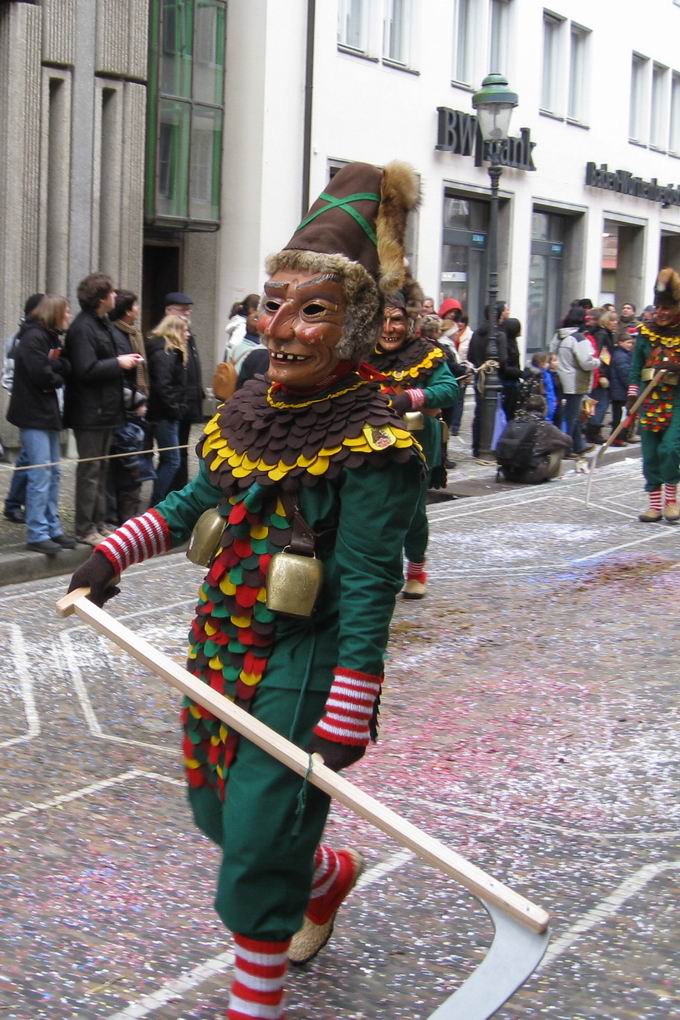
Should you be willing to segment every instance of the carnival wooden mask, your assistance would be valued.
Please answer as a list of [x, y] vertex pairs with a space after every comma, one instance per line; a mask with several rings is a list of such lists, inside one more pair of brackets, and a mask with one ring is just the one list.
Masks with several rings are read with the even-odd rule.
[[274, 381], [296, 390], [318, 390], [331, 381], [340, 359], [336, 349], [342, 338], [346, 312], [346, 298], [342, 280], [336, 274], [282, 269], [277, 271], [265, 285], [258, 326], [270, 355], [269, 377]]
[[387, 306], [384, 312], [383, 327], [378, 346], [387, 353], [399, 350], [407, 340], [409, 333], [409, 320], [404, 309], [392, 306]]

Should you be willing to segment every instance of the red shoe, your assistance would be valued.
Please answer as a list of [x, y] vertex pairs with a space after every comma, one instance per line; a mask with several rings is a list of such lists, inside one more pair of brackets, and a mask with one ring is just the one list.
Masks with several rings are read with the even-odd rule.
[[339, 908], [358, 880], [363, 870], [363, 861], [360, 854], [350, 848], [337, 851], [340, 862], [340, 870], [332, 886], [325, 895], [315, 900], [311, 900], [306, 911], [301, 929], [293, 936], [288, 952], [289, 962], [296, 966], [301, 966], [311, 961], [326, 944], [332, 935], [335, 918]]

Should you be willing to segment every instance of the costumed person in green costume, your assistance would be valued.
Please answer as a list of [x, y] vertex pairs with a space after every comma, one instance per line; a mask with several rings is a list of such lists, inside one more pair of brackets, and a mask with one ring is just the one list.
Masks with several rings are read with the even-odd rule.
[[415, 336], [422, 292], [418, 284], [409, 277], [400, 290], [386, 297], [382, 332], [368, 362], [384, 376], [383, 392], [387, 394], [395, 411], [407, 417], [409, 426], [418, 430], [413, 433], [425, 452], [429, 474], [424, 480], [416, 501], [413, 518], [405, 539], [406, 579], [402, 592], [404, 599], [422, 599], [426, 593], [426, 577], [425, 564], [429, 533], [426, 505], [427, 489], [446, 487], [446, 447], [447, 429], [439, 414], [441, 409], [452, 406], [456, 401], [458, 390], [456, 379], [448, 366], [445, 351], [433, 341]]
[[680, 479], [680, 275], [670, 267], [660, 270], [656, 285], [654, 299], [655, 310], [653, 323], [641, 325], [636, 340], [629, 379], [628, 400], [629, 408], [641, 391], [661, 369], [666, 369], [666, 375], [643, 403], [640, 415], [640, 435], [645, 489], [649, 495], [649, 508], [638, 516], [642, 522], [657, 522], [664, 519], [671, 523], [677, 523], [680, 516], [677, 490]]
[[[269, 375], [248, 381], [209, 421], [198, 447], [199, 473], [188, 485], [110, 535], [75, 573], [70, 587], [90, 586], [92, 599], [100, 605], [117, 590], [108, 586], [126, 567], [185, 542], [205, 512], [221, 533], [209, 563], [189, 637], [189, 670], [206, 683], [252, 711], [254, 716], [339, 770], [359, 760], [375, 731], [389, 625], [402, 580], [401, 552], [425, 468], [422, 453], [361, 362], [375, 344], [382, 321], [383, 295], [403, 283], [403, 235], [407, 212], [418, 203], [418, 179], [407, 165], [394, 163], [383, 171], [366, 164], [350, 164], [334, 177], [282, 251], [269, 258], [259, 328], [270, 355]], [[336, 911], [361, 872], [359, 854], [320, 845], [330, 800], [195, 703], [186, 700], [182, 712], [189, 798], [197, 826], [223, 849], [214, 906], [235, 940], [235, 971], [227, 1016], [232, 1020], [282, 1018], [284, 982], [291, 938], [307, 921], [317, 934], [317, 947], [329, 936]], [[299, 591], [284, 581], [293, 553], [311, 567], [323, 563], [322, 585], [311, 616], [298, 616]]]

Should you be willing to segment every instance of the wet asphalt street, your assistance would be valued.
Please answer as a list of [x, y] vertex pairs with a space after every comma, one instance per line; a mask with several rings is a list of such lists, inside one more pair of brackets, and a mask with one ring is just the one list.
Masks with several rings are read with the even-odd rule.
[[[585, 481], [573, 473], [552, 484], [431, 506], [430, 593], [422, 603], [399, 603], [394, 621], [379, 743], [347, 777], [553, 914], [553, 935], [542, 968], [498, 1015], [503, 1018], [666, 1020], [680, 1015], [677, 727], [680, 528], [636, 521], [643, 504], [639, 461], [624, 461], [598, 471], [590, 510], [584, 506]], [[230, 942], [211, 908], [217, 852], [192, 826], [183, 792], [175, 693], [76, 620], [58, 621], [52, 606], [66, 586], [60, 578], [1, 588], [4, 667], [0, 681], [0, 960], [0, 1016], [3, 1020], [163, 1018], [169, 1020], [211, 1020], [225, 1013], [231, 966]], [[418, 1020], [429, 1016], [482, 959], [493, 931], [477, 901], [343, 809], [333, 809], [327, 842], [358, 847], [367, 858], [364, 878], [339, 915], [335, 937], [315, 962], [289, 980], [288, 1020]], [[181, 662], [201, 571], [177, 554], [130, 570], [111, 613]]]

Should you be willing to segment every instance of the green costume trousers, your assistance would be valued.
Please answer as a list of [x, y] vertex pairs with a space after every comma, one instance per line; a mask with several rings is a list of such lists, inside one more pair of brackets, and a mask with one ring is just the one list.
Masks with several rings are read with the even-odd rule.
[[[242, 737], [227, 776], [225, 801], [221, 802], [216, 792], [208, 786], [189, 790], [189, 800], [197, 826], [223, 849], [215, 903], [216, 911], [228, 929], [254, 939], [279, 941], [289, 938], [300, 928], [311, 889], [315, 850], [321, 838], [330, 805], [329, 797], [310, 784], [304, 784], [304, 808], [299, 810], [303, 779]], [[267, 687], [263, 684], [254, 697], [253, 716], [288, 738], [295, 720], [294, 742], [304, 747], [311, 736], [311, 730], [322, 714], [327, 696], [324, 692], [299, 691]]]
[[646, 483], [645, 490], [650, 491], [658, 488], [663, 484], [677, 484], [680, 480], [680, 410], [675, 410], [670, 425], [663, 431], [656, 432], [640, 427], [640, 435], [643, 463], [643, 471]]
[[424, 562], [429, 538], [429, 528], [426, 507], [426, 502], [428, 487], [427, 478], [422, 483], [414, 514], [405, 538], [404, 549], [406, 557], [409, 562], [418, 563]]

